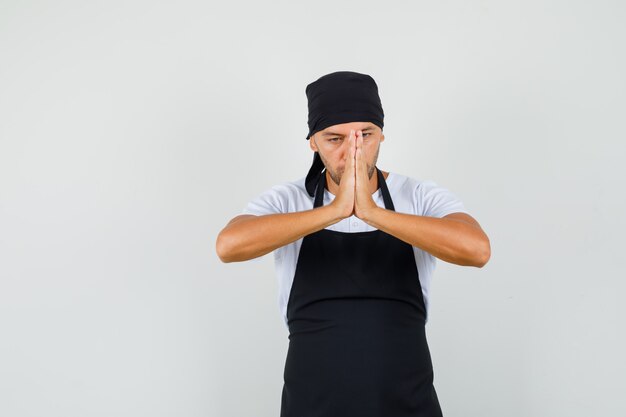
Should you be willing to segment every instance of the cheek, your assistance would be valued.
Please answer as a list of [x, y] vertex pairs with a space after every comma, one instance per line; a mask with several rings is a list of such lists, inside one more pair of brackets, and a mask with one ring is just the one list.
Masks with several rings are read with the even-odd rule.
[[365, 140], [363, 144], [363, 149], [366, 155], [370, 155], [375, 153], [377, 148], [377, 144], [375, 141], [371, 140]]

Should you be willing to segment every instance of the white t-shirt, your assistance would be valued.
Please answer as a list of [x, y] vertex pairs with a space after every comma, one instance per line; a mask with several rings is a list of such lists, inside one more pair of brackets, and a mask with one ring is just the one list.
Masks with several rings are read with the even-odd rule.
[[[461, 200], [453, 193], [430, 180], [418, 180], [390, 171], [386, 181], [396, 212], [440, 218], [455, 212], [463, 212], [469, 214]], [[313, 198], [307, 192], [305, 186], [305, 176], [297, 180], [285, 182], [274, 186], [259, 195], [247, 204], [241, 214], [262, 215], [303, 211], [313, 209]], [[287, 304], [294, 276], [302, 238], [273, 250], [278, 288], [278, 296], [279, 308], [287, 329]], [[436, 257], [414, 246], [413, 247], [419, 278], [427, 314], [429, 309], [429, 290], [432, 275], [436, 265]], [[372, 231], [376, 229], [353, 215], [327, 227], [327, 229], [343, 232], [353, 232]], [[371, 195], [378, 206], [385, 207], [380, 188]], [[323, 205], [327, 205], [336, 197], [325, 188]]]

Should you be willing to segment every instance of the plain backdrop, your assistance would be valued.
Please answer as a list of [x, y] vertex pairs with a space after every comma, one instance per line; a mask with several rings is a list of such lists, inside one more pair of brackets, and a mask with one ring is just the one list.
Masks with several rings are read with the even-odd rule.
[[626, 367], [624, 246], [626, 103], [626, 7], [622, 1], [318, 1], [314, 2], [98, 1], [0, 1], [0, 415], [10, 417], [159, 416], [278, 417], [288, 333], [279, 312], [273, 258], [268, 254], [256, 262], [222, 263], [214, 252], [217, 233], [253, 198], [277, 183], [303, 178], [313, 157], [307, 141], [306, 85], [329, 72], [348, 70], [370, 74], [378, 84], [385, 115], [385, 141], [381, 146], [378, 167], [420, 179], [431, 179], [457, 194], [490, 237], [493, 255], [485, 268], [464, 267], [440, 261], [435, 272], [427, 333], [435, 370], [435, 384], [445, 417], [625, 416]]

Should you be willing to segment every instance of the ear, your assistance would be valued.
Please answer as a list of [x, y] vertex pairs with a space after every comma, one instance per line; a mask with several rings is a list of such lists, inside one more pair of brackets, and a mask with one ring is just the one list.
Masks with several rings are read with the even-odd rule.
[[381, 133], [380, 143], [381, 142], [383, 142], [385, 138], [384, 134]]
[[310, 148], [314, 151], [318, 151], [317, 146], [315, 142], [315, 135], [313, 135], [309, 138], [309, 142]]

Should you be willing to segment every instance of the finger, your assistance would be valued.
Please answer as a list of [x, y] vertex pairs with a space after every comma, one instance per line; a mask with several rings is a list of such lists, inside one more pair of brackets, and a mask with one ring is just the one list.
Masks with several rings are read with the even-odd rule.
[[356, 153], [355, 138], [354, 132], [355, 131], [351, 130], [349, 141], [350, 152], [349, 153], [350, 157], [350, 161], [349, 161], [351, 168], [353, 168], [354, 170], [355, 164]]
[[356, 163], [355, 161], [356, 167], [355, 166], [356, 173], [355, 173], [357, 184], [357, 188], [362, 189], [365, 183], [364, 172], [363, 168], [364, 162], [362, 152], [362, 148], [359, 144], [359, 140], [357, 140], [356, 157]]
[[354, 130], [351, 130], [350, 133], [350, 148], [356, 155], [356, 136]]
[[356, 155], [357, 163], [357, 169], [362, 172], [362, 166], [364, 161], [363, 152], [363, 140], [362, 133], [359, 131], [356, 142], [357, 156]]

